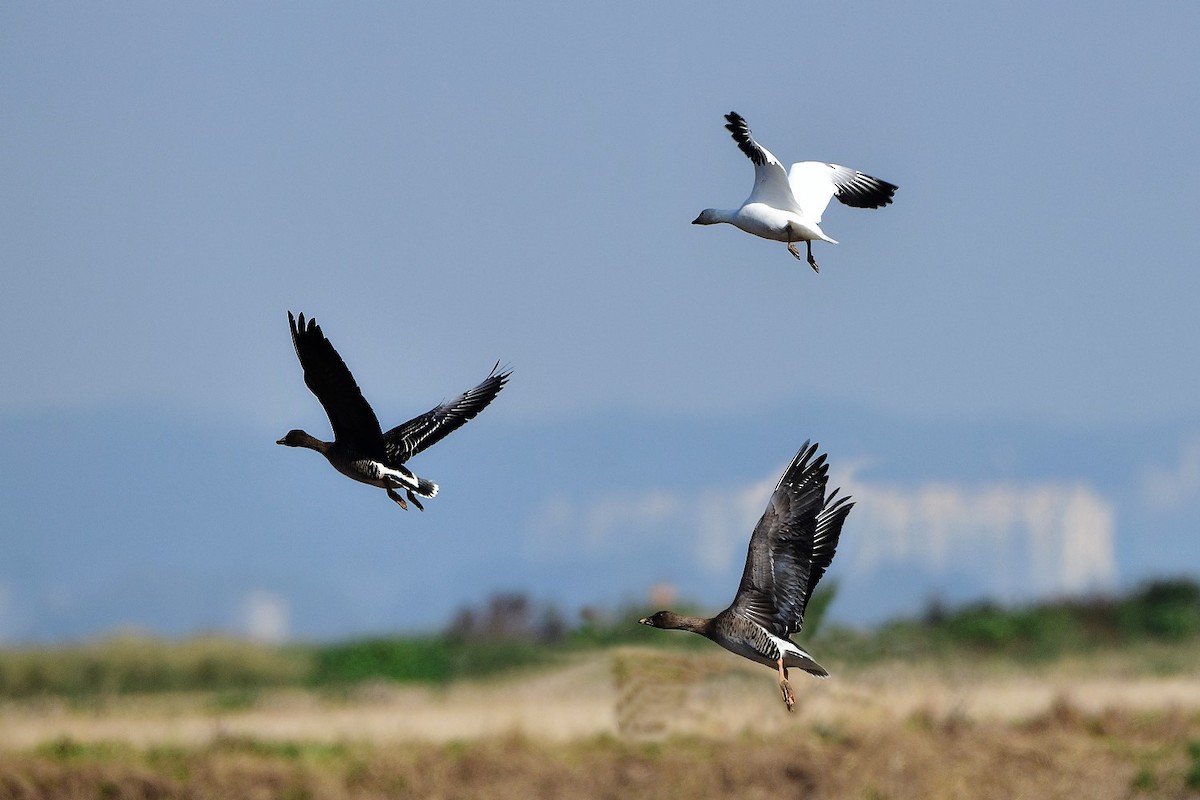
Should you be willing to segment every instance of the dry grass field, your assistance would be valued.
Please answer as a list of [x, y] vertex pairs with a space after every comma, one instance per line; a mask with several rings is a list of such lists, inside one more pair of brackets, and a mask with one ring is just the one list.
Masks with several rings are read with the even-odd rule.
[[1159, 676], [1130, 659], [1062, 660], [1033, 669], [1005, 663], [890, 663], [836, 671], [830, 680], [801, 679], [797, 712], [785, 712], [770, 672], [725, 654], [625, 648], [591, 653], [562, 668], [478, 682], [457, 682], [442, 688], [371, 684], [334, 695], [293, 690], [265, 691], [237, 699], [201, 693], [114, 697], [72, 705], [60, 700], [13, 700], [0, 708], [0, 798], [430, 798], [825, 797], [829, 798], [1032, 797], [1146, 798], [1200, 796], [1200, 670]]

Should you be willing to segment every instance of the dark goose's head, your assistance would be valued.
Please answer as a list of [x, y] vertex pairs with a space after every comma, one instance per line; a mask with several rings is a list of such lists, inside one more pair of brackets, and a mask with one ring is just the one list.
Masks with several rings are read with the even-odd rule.
[[309, 434], [302, 430], [297, 429], [293, 429], [286, 434], [282, 439], [277, 440], [277, 444], [295, 447], [304, 447], [316, 450], [320, 452], [325, 452], [328, 448], [329, 444], [316, 439]]

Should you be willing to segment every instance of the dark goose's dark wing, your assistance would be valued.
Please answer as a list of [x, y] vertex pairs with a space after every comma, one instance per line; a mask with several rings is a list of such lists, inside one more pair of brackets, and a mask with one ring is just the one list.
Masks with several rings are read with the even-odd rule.
[[305, 383], [327, 412], [336, 442], [351, 446], [364, 456], [382, 457], [382, 431], [376, 416], [346, 365], [313, 318], [305, 320], [304, 314], [300, 313], [298, 323], [289, 310], [288, 317], [294, 346], [303, 370]]
[[826, 498], [828, 467], [824, 453], [814, 459], [818, 446], [805, 443], [778, 484], [764, 513], [751, 536], [745, 569], [731, 611], [755, 621], [777, 636], [786, 637], [801, 629], [805, 610], [814, 588], [827, 569], [834, 555], [843, 523], [853, 504], [848, 497], [837, 498], [836, 490]]
[[505, 385], [512, 371], [497, 372], [499, 361], [489, 376], [477, 386], [450, 401], [444, 402], [426, 413], [400, 425], [383, 435], [388, 462], [392, 466], [404, 463], [413, 456], [439, 441], [471, 420], [493, 400]]

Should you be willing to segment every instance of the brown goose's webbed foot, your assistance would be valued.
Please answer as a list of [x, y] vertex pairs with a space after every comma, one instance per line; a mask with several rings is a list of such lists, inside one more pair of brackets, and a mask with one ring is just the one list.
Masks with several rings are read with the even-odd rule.
[[420, 511], [424, 511], [423, 505], [420, 502], [416, 497], [411, 490], [405, 490], [409, 501]]
[[788, 671], [784, 664], [782, 658], [777, 662], [780, 676], [779, 685], [783, 699], [789, 712], [793, 710], [796, 700], [788, 679]]
[[387, 488], [386, 491], [390, 499], [397, 503], [401, 508], [407, 510], [407, 504], [402, 496], [396, 493], [391, 488]]
[[[806, 242], [807, 248], [807, 260], [814, 272], [819, 273], [819, 267], [812, 254], [811, 241]], [[796, 258], [799, 258], [798, 253]]]
[[[803, 258], [799, 252], [795, 248], [795, 242], [788, 242], [788, 249], [791, 254], [798, 260], [803, 260]], [[810, 261], [811, 259], [811, 252], [810, 254]]]
[[788, 680], [782, 679], [779, 684], [782, 696], [788, 711], [792, 711], [796, 701], [795, 696]]

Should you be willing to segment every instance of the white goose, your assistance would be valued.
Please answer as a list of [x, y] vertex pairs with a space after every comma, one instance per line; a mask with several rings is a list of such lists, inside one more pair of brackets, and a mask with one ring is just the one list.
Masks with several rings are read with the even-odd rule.
[[860, 208], [879, 208], [890, 204], [897, 186], [850, 168], [818, 161], [795, 162], [788, 172], [774, 155], [755, 141], [745, 119], [734, 111], [725, 116], [729, 130], [738, 146], [755, 165], [755, 183], [750, 195], [738, 209], [705, 209], [692, 223], [703, 225], [728, 223], [759, 237], [786, 242], [792, 255], [802, 259], [794, 244], [803, 240], [807, 246], [807, 261], [816, 272], [819, 268], [812, 254], [811, 244], [814, 239], [837, 244], [819, 228], [821, 218], [832, 197], [836, 196], [843, 204]]

